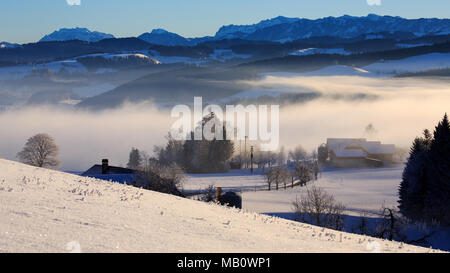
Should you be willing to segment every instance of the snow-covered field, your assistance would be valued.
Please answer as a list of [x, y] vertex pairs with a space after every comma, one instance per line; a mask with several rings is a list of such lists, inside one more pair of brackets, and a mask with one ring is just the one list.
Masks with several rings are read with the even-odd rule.
[[251, 175], [249, 170], [230, 170], [230, 173], [214, 174], [189, 174], [183, 186], [184, 190], [191, 191], [205, 190], [208, 186], [221, 187], [226, 191], [230, 190], [237, 191], [251, 191], [256, 189], [267, 188], [267, 184], [266, 184], [262, 175]]
[[391, 252], [429, 252], [429, 249], [339, 232], [268, 216], [185, 199], [113, 183], [28, 166], [18, 163], [0, 159], [0, 252], [67, 252], [72, 250], [86, 252], [370, 252], [374, 251]]
[[[396, 207], [398, 198], [397, 192], [400, 183], [403, 166], [399, 166], [391, 168], [373, 169], [333, 169], [325, 170], [314, 184], [322, 188], [334, 196], [336, 200], [344, 204], [347, 209], [346, 214], [358, 216], [365, 211], [369, 215], [378, 214], [382, 206], [391, 207]], [[243, 203], [243, 208], [253, 212], [274, 214], [289, 218], [292, 213], [292, 202], [298, 197], [306, 191], [306, 187], [298, 187], [268, 191], [260, 191], [260, 189], [267, 188], [264, 178], [261, 174], [250, 175], [248, 170], [239, 170], [224, 174], [209, 175], [211, 174], [190, 175], [184, 185], [185, 190], [202, 190], [211, 185], [215, 187], [221, 187], [225, 190], [229, 190], [242, 191]]]
[[[398, 198], [397, 192], [401, 179], [403, 165], [394, 168], [372, 169], [337, 169], [324, 171], [318, 181], [313, 182], [314, 185], [322, 188], [326, 191], [334, 196], [336, 200], [344, 204], [346, 208], [346, 214], [356, 216], [360, 216], [362, 212], [367, 212], [369, 216], [375, 214], [379, 213], [382, 206], [391, 207], [396, 207]], [[293, 188], [268, 191], [248, 192], [243, 192], [243, 207], [248, 210], [263, 213], [267, 213], [289, 217], [292, 213], [292, 202], [306, 191], [306, 187], [295, 187]]]

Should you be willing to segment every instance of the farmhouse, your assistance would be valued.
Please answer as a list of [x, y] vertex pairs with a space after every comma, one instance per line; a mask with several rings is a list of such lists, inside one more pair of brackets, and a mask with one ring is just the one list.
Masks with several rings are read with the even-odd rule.
[[362, 138], [328, 138], [326, 146], [328, 151], [328, 157], [330, 165], [341, 168], [350, 168], [373, 167], [382, 167], [393, 163], [393, 158], [395, 151], [395, 145], [389, 144], [383, 144], [378, 141], [368, 141]]
[[97, 164], [93, 166], [85, 172], [80, 175], [83, 176], [100, 179], [109, 181], [109, 180], [117, 182], [124, 184], [132, 184], [136, 182], [138, 173], [134, 170], [126, 168], [111, 166], [109, 164], [109, 159], [103, 159], [101, 165]]

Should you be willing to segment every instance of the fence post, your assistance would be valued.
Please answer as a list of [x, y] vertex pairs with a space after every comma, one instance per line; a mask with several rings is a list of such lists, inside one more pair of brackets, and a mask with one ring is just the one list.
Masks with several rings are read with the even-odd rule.
[[220, 200], [222, 189], [221, 187], [217, 187], [216, 192], [216, 201], [220, 203]]

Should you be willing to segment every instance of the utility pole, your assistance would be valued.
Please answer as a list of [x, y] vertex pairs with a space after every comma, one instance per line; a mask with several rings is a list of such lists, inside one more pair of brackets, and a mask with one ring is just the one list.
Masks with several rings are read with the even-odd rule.
[[247, 151], [247, 140], [248, 136], [245, 136], [245, 154], [244, 152], [245, 162], [246, 167], [248, 170], [248, 166]]
[[239, 143], [239, 152], [240, 164], [240, 168], [242, 168], [242, 141], [240, 138]]
[[251, 146], [251, 174], [253, 174], [253, 159], [254, 155], [253, 154], [254, 148], [255, 147]]

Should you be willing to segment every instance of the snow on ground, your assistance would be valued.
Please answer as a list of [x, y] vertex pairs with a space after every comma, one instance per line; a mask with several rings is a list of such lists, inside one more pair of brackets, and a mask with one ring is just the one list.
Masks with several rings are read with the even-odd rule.
[[187, 191], [196, 191], [203, 190], [207, 188], [211, 185], [215, 187], [222, 187], [222, 189], [226, 191], [230, 190], [237, 191], [242, 191], [253, 190], [257, 189], [266, 188], [267, 186], [262, 175], [251, 175], [249, 170], [230, 170], [230, 173], [212, 174], [189, 174], [183, 188]]
[[340, 55], [349, 55], [352, 53], [348, 52], [342, 48], [305, 48], [307, 49], [302, 49], [289, 53], [289, 55], [302, 56], [308, 55], [323, 54], [327, 54], [331, 55], [335, 54]]
[[336, 65], [332, 66], [329, 66], [322, 69], [317, 70], [310, 72], [305, 73], [301, 73], [301, 76], [374, 76], [373, 74], [366, 70], [361, 68], [348, 66], [340, 65]]
[[375, 77], [391, 77], [399, 74], [411, 72], [420, 72], [435, 69], [450, 68], [450, 53], [432, 53], [423, 55], [411, 57], [399, 60], [384, 61], [380, 61], [361, 68], [351, 66], [337, 65], [328, 66], [324, 68], [309, 72], [303, 73], [276, 72], [268, 73], [262, 73], [261, 76], [281, 76], [285, 77], [312, 76], [352, 76]]
[[257, 214], [144, 190], [116, 183], [81, 177], [75, 175], [42, 169], [0, 159], [0, 252], [67, 252], [79, 246], [82, 252], [283, 252], [371, 252], [378, 247], [381, 252], [430, 252], [428, 249], [339, 232], [269, 216]]
[[139, 53], [133, 52], [123, 52], [119, 53], [106, 53], [92, 54], [80, 56], [75, 59], [80, 59], [90, 57], [101, 57], [108, 60], [114, 60], [127, 59], [131, 57], [134, 57], [152, 62], [156, 64], [160, 64], [160, 62], [159, 61], [149, 57], [149, 56], [143, 53], [137, 52]]
[[[393, 207], [397, 206], [398, 195], [397, 194], [403, 169], [403, 165], [391, 168], [371, 169], [331, 169], [323, 171], [318, 181], [315, 181], [313, 184], [322, 188], [334, 196], [336, 200], [343, 203], [347, 209], [346, 214], [350, 215], [359, 216], [362, 212], [366, 212], [370, 214], [378, 214], [382, 206]], [[267, 184], [261, 174], [250, 175], [248, 170], [233, 170], [225, 174], [204, 174], [194, 175], [190, 174], [184, 185], [184, 189], [188, 191], [201, 190], [205, 189], [210, 185], [217, 187], [221, 187], [226, 190], [242, 191], [243, 203], [243, 208], [253, 212], [276, 214], [290, 219], [292, 215], [292, 202], [303, 193], [306, 191], [306, 187], [298, 187], [268, 191], [260, 191], [260, 189], [267, 188]]]
[[[356, 216], [360, 216], [362, 212], [377, 214], [383, 205], [389, 207], [396, 207], [398, 198], [397, 192], [400, 183], [403, 166], [399, 166], [392, 168], [370, 169], [335, 169], [323, 171], [318, 181], [313, 182], [314, 185], [322, 188], [326, 191], [334, 196], [336, 200], [343, 203], [346, 207], [346, 214]], [[292, 202], [306, 191], [306, 187], [296, 187], [285, 189], [268, 191], [248, 192], [243, 192], [243, 207], [248, 210], [263, 213], [267, 213], [279, 215], [290, 219], [292, 216]]]
[[58, 61], [35, 65], [22, 65], [16, 66], [0, 67], [0, 80], [11, 79], [21, 79], [26, 76], [32, 73], [33, 70], [38, 69], [47, 69], [55, 73], [60, 72], [63, 68], [69, 72], [82, 71], [88, 71], [83, 65], [79, 63], [75, 60], [65, 60], [63, 61]]
[[382, 62], [375, 63], [364, 67], [362, 68], [374, 74], [393, 76], [392, 75], [411, 72], [416, 72], [425, 71], [433, 69], [439, 69], [446, 68], [450, 67], [450, 53], [432, 53], [423, 55], [411, 57], [400, 60], [393, 60]]
[[427, 43], [411, 44], [406, 44], [400, 43], [395, 45], [400, 48], [408, 48], [419, 47], [426, 46], [430, 46], [433, 44]]
[[205, 64], [208, 60], [206, 58], [204, 59], [199, 59], [181, 56], [161, 56], [159, 52], [154, 50], [150, 50], [147, 54], [160, 63], [164, 64], [168, 64], [181, 63], [199, 65]]
[[265, 77], [269, 76], [276, 77], [283, 77], [290, 78], [310, 76], [358, 76], [371, 77], [375, 76], [370, 73], [370, 72], [360, 68], [356, 67], [347, 66], [341, 65], [333, 65], [320, 69], [309, 72], [302, 73], [284, 72], [280, 72], [260, 73], [260, 77]]
[[214, 52], [210, 55], [210, 59], [222, 62], [225, 62], [234, 59], [247, 59], [253, 56], [245, 54], [237, 54], [235, 53], [231, 50], [214, 50]]

